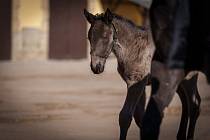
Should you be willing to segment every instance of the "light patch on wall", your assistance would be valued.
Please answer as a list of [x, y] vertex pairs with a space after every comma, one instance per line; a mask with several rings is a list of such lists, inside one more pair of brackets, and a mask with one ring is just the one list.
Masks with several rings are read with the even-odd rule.
[[21, 29], [28, 27], [37, 28], [41, 28], [42, 24], [43, 15], [42, 6], [42, 0], [20, 0], [20, 12], [19, 16], [20, 26]]
[[89, 0], [88, 3], [88, 11], [94, 14], [100, 13], [104, 12], [101, 4], [99, 0]]

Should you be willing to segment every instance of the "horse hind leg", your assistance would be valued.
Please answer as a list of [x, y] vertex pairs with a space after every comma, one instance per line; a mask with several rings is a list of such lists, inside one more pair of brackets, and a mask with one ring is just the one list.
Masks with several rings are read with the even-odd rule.
[[[198, 73], [190, 73], [187, 77], [187, 79], [184, 79], [180, 85], [177, 91], [181, 100], [182, 104], [182, 115], [179, 129], [177, 135], [177, 140], [183, 140], [187, 139], [188, 140], [192, 140], [194, 136], [194, 134], [196, 122], [199, 116], [200, 110], [200, 105], [201, 101], [198, 90], [197, 85]], [[187, 125], [188, 127], [188, 133], [187, 130]], [[189, 122], [189, 127], [188, 125]]]
[[189, 120], [190, 106], [189, 99], [190, 101], [187, 91], [186, 91], [183, 83], [181, 83], [178, 88], [177, 91], [178, 94], [182, 104], [182, 112], [181, 119], [177, 135], [177, 140], [186, 140], [187, 138], [187, 128]]
[[186, 89], [187, 89], [190, 101], [190, 113], [189, 117], [190, 119], [188, 131], [187, 138], [187, 140], [193, 140], [194, 136], [195, 128], [197, 120], [200, 114], [200, 109], [201, 99], [198, 91], [197, 84], [198, 77], [198, 73], [196, 73], [192, 75], [186, 84]]

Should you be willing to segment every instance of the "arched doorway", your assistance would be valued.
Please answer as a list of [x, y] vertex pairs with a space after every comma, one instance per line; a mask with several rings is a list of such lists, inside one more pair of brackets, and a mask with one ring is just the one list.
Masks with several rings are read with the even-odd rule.
[[87, 2], [83, 0], [50, 0], [50, 17], [49, 36], [50, 34], [49, 41], [49, 55], [50, 59], [76, 59], [83, 58], [87, 57], [86, 33], [86, 22], [84, 17], [83, 16], [83, 9], [86, 8]]

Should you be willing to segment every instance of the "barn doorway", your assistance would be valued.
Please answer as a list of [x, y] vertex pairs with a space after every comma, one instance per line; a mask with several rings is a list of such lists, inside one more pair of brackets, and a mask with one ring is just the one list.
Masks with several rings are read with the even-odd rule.
[[75, 59], [86, 58], [87, 54], [86, 37], [86, 22], [84, 17], [83, 16], [83, 9], [86, 8], [87, 2], [83, 0], [50, 0], [50, 18], [49, 49], [49, 55], [50, 59]]
[[0, 0], [0, 60], [10, 60], [11, 58], [11, 27], [12, 29], [11, 25], [12, 9], [12, 0]]

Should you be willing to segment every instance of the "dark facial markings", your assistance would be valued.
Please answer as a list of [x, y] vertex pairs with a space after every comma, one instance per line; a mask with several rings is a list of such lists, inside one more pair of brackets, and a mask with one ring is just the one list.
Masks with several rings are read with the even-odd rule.
[[104, 45], [109, 43], [110, 37], [112, 33], [112, 31], [110, 27], [101, 21], [97, 21], [93, 24], [92, 24], [89, 30], [88, 34], [88, 38], [90, 42], [92, 48], [93, 47], [95, 46], [97, 42], [101, 40]]

